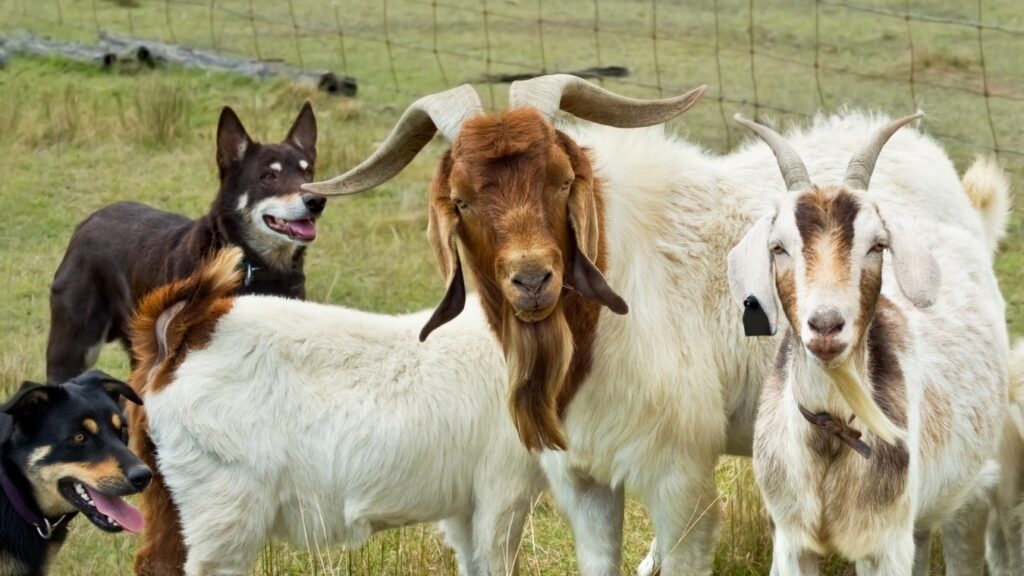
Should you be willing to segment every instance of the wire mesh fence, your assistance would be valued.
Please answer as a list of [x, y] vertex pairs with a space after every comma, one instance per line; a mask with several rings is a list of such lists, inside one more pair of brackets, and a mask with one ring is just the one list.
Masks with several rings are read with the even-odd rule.
[[702, 82], [710, 85], [706, 103], [686, 116], [685, 125], [704, 127], [712, 146], [727, 148], [740, 135], [729, 119], [734, 111], [784, 121], [847, 105], [879, 109], [895, 115], [921, 107], [929, 114], [925, 129], [948, 143], [958, 157], [986, 151], [1017, 167], [1024, 166], [1024, 14], [1018, 0], [927, 1], [923, 0], [643, 0], [377, 0], [328, 3], [316, 0], [7, 0], [6, 26], [89, 42], [102, 30], [352, 75], [357, 78], [363, 99], [399, 106], [420, 95], [464, 82], [477, 83], [485, 104], [500, 107], [506, 94], [500, 82], [514, 76], [613, 67], [627, 74], [599, 81], [618, 91], [645, 97], [672, 94]]

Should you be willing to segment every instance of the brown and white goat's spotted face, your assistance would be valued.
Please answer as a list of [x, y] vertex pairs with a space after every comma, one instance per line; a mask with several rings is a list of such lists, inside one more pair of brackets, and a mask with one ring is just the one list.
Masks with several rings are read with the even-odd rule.
[[785, 199], [777, 212], [768, 237], [768, 248], [773, 265], [775, 286], [782, 309], [796, 335], [810, 353], [829, 365], [842, 363], [862, 337], [875, 309], [881, 287], [883, 254], [889, 245], [889, 234], [873, 203], [844, 188], [835, 186], [813, 188]]
[[883, 258], [891, 257], [894, 276], [905, 298], [919, 309], [930, 306], [937, 297], [940, 274], [938, 263], [913, 231], [913, 227], [899, 217], [886, 218], [886, 214], [862, 192], [838, 186], [811, 186], [808, 190], [787, 195], [772, 214], [763, 216], [746, 234], [729, 255], [729, 284], [735, 298], [749, 308], [752, 300], [763, 311], [771, 333], [775, 333], [779, 307], [789, 322], [794, 334], [808, 352], [830, 368], [842, 365], [862, 340], [874, 315], [882, 285]]

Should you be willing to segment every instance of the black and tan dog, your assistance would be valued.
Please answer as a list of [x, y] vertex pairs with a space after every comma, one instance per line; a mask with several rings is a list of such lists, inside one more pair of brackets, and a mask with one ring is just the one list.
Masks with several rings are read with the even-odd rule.
[[68, 523], [80, 513], [102, 530], [139, 532], [142, 528], [142, 514], [120, 497], [139, 492], [149, 484], [153, 472], [127, 448], [127, 424], [118, 404], [121, 397], [140, 405], [142, 401], [128, 385], [99, 371], [91, 371], [61, 385], [43, 385], [27, 382], [0, 408], [0, 576], [29, 576], [42, 575], [67, 536]]
[[243, 248], [245, 280], [241, 292], [304, 298], [303, 250], [316, 238], [316, 220], [325, 208], [326, 197], [302, 191], [299, 186], [313, 179], [316, 156], [317, 127], [311, 105], [306, 103], [281, 144], [261, 144], [252, 140], [233, 111], [225, 106], [219, 119], [216, 154], [221, 188], [208, 213], [197, 220], [132, 202], [118, 202], [94, 212], [76, 228], [51, 288], [51, 326], [47, 350], [47, 377], [50, 382], [64, 382], [94, 365], [103, 343], [119, 340], [127, 345], [127, 324], [139, 299], [154, 288], [191, 274], [200, 262], [222, 247], [234, 244]]

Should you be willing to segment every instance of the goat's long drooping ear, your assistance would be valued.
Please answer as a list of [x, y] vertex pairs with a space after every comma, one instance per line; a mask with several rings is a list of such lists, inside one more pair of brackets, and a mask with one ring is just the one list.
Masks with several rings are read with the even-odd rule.
[[743, 322], [746, 336], [760, 336], [775, 335], [777, 328], [777, 321], [779, 304], [775, 286], [774, 272], [768, 246], [768, 238], [772, 227], [773, 215], [767, 215], [760, 218], [735, 247], [729, 253], [727, 262], [729, 287], [735, 301], [744, 307]]
[[302, 150], [310, 156], [310, 160], [315, 161], [316, 155], [317, 131], [317, 126], [315, 117], [311, 103], [307, 101], [304, 104], [288, 133], [286, 141]]
[[225, 106], [222, 110], [218, 124], [217, 139], [217, 162], [221, 179], [233, 170], [237, 163], [241, 160], [252, 143], [252, 141], [235, 112], [229, 107]]
[[99, 386], [104, 392], [108, 394], [115, 403], [122, 397], [137, 405], [142, 405], [143, 401], [130, 386], [126, 383], [98, 370], [92, 370], [74, 379], [77, 382], [85, 385], [94, 386]]
[[[443, 203], [432, 192], [429, 210], [428, 231], [428, 238], [438, 260], [439, 266], [446, 281], [446, 292], [429, 320], [420, 332], [420, 342], [424, 341], [433, 330], [453, 319], [463, 310], [466, 298], [466, 290], [461, 262], [458, 251], [457, 227], [459, 222], [453, 206], [449, 203]], [[432, 186], [433, 191], [448, 189], [452, 163], [450, 153], [446, 153], [435, 176]]]
[[622, 315], [628, 313], [628, 305], [609, 285], [596, 264], [601, 246], [600, 239], [600, 228], [601, 220], [594, 191], [594, 181], [590, 165], [583, 156], [584, 152], [568, 137], [558, 131], [559, 143], [568, 156], [575, 176], [568, 195], [567, 213], [573, 233], [573, 250], [570, 274], [565, 281], [575, 290], [585, 297], [596, 300], [618, 314]]
[[941, 281], [941, 271], [937, 260], [920, 239], [920, 235], [914, 234], [912, 227], [905, 224], [897, 217], [887, 219], [880, 210], [879, 214], [889, 235], [889, 248], [892, 258], [892, 264], [896, 279], [903, 294], [918, 308], [926, 308], [935, 303]]

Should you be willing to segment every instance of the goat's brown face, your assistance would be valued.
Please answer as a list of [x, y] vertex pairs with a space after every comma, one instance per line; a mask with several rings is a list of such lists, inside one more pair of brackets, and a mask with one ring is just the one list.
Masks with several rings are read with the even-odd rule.
[[432, 189], [430, 237], [443, 269], [451, 281], [460, 272], [459, 251], [468, 260], [484, 287], [498, 292], [520, 322], [537, 322], [549, 317], [558, 305], [564, 285], [603, 301], [616, 295], [588, 286], [580, 287], [575, 267], [595, 268], [589, 257], [599, 252], [597, 228], [601, 208], [593, 193], [593, 177], [586, 155], [570, 138], [555, 130], [535, 109], [514, 108], [492, 116], [481, 116], [468, 120], [437, 172]]

